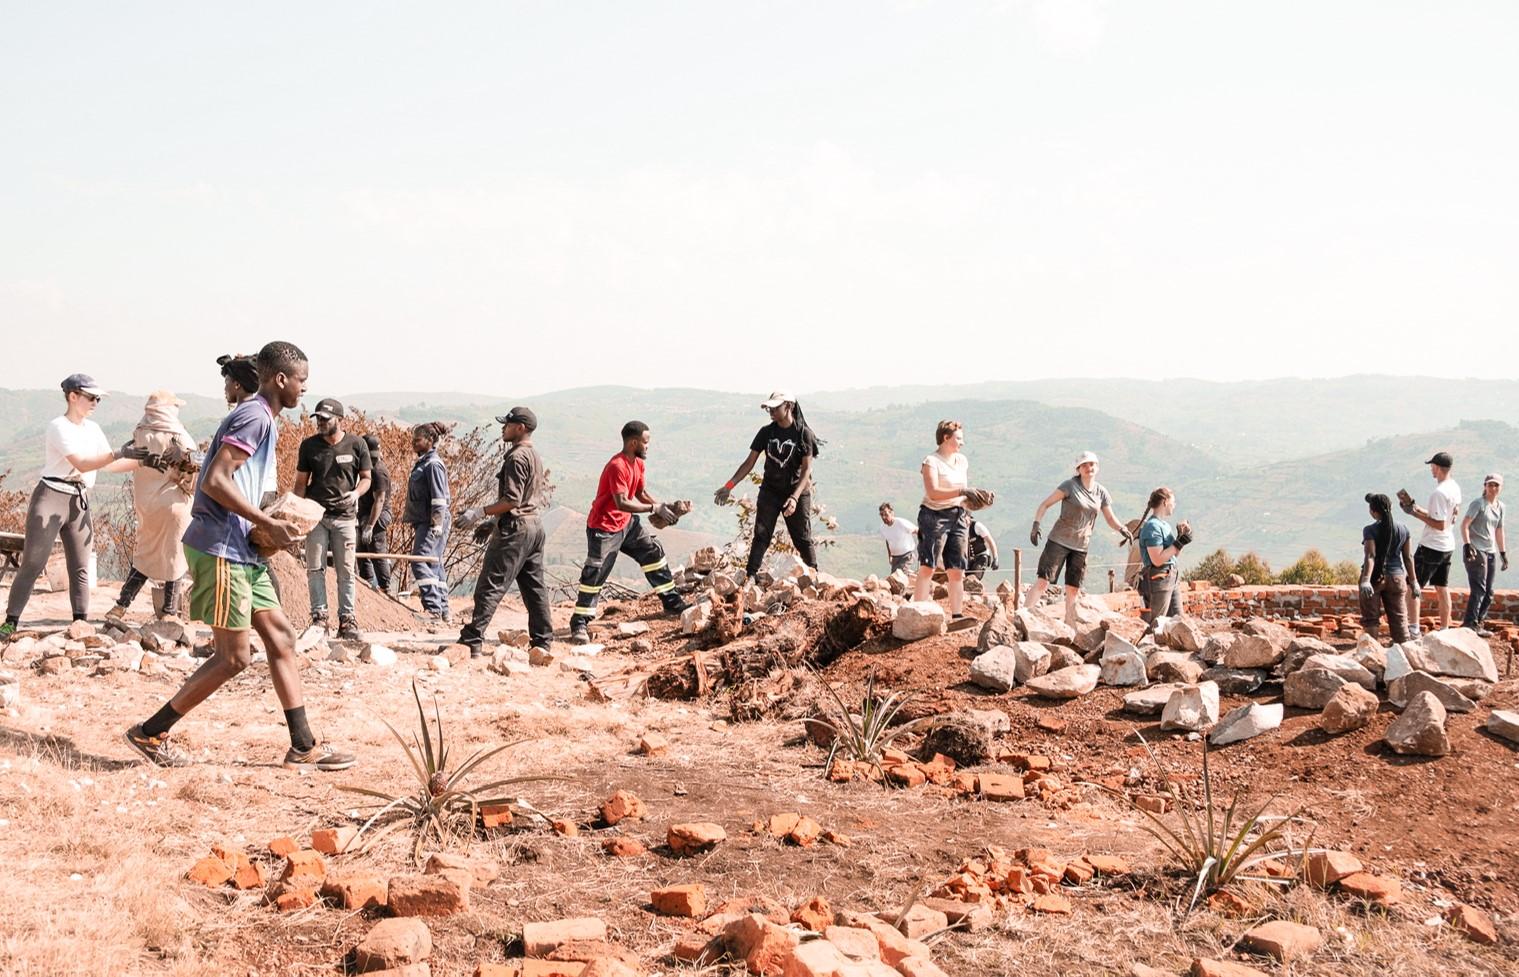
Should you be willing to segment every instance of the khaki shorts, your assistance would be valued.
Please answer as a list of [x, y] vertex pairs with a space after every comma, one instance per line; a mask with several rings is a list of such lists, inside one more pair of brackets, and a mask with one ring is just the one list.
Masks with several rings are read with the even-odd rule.
[[242, 563], [204, 553], [190, 546], [184, 546], [193, 581], [190, 592], [190, 614], [192, 619], [222, 630], [241, 631], [250, 630], [253, 613], [279, 609], [280, 605], [267, 565]]

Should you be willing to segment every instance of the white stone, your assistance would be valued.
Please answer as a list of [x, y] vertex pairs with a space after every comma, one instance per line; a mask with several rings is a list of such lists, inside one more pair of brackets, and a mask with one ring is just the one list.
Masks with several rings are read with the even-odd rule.
[[947, 628], [947, 616], [943, 608], [935, 602], [929, 601], [903, 603], [893, 621], [892, 632], [894, 637], [900, 640], [912, 641], [943, 634]]
[[696, 634], [706, 630], [711, 621], [711, 604], [706, 602], [699, 602], [692, 605], [682, 612], [681, 619], [681, 633], [687, 635]]
[[397, 663], [397, 652], [382, 644], [371, 643], [365, 647], [360, 656], [361, 660], [370, 664], [380, 667], [391, 667]]
[[1019, 684], [1024, 684], [1034, 678], [1048, 673], [1053, 662], [1053, 656], [1048, 646], [1033, 642], [1018, 642], [1014, 647], [1016, 659], [1016, 678]]
[[493, 654], [489, 667], [491, 671], [504, 675], [525, 673], [531, 671], [532, 666], [518, 650], [505, 646], [499, 646]]
[[1056, 699], [1072, 699], [1090, 693], [1096, 686], [1101, 673], [1100, 666], [1093, 664], [1083, 664], [1064, 668], [1033, 678], [1025, 685], [1029, 690], [1042, 697]]
[[303, 631], [296, 641], [295, 650], [299, 655], [310, 651], [326, 640], [326, 629], [319, 625], [311, 625]]
[[1519, 743], [1519, 713], [1506, 710], [1492, 710], [1486, 724], [1487, 731], [1495, 735], [1512, 742]]
[[1028, 608], [1020, 608], [1012, 616], [1023, 640], [1045, 643], [1061, 643], [1074, 641], [1075, 630], [1065, 623]]
[[617, 634], [621, 637], [627, 638], [641, 635], [649, 631], [650, 627], [648, 623], [643, 621], [620, 622], [617, 627]]
[[1445, 727], [1446, 711], [1434, 694], [1426, 691], [1414, 694], [1401, 714], [1388, 726], [1384, 740], [1396, 753], [1429, 756], [1443, 756], [1449, 753], [1450, 745]]
[[1005, 645], [999, 645], [988, 650], [972, 660], [970, 666], [970, 680], [975, 685], [998, 692], [1004, 692], [1015, 688], [1018, 683], [1016, 675], [1018, 658], [1015, 648]]
[[1270, 668], [1281, 662], [1285, 656], [1285, 646], [1279, 647], [1266, 638], [1258, 635], [1248, 634], [1236, 634], [1233, 641], [1223, 651], [1221, 661], [1228, 668]]
[[1210, 681], [1194, 686], [1183, 687], [1173, 692], [1162, 712], [1161, 729], [1176, 730], [1199, 732], [1217, 722], [1219, 715], [1219, 694], [1217, 685]]
[[796, 555], [791, 553], [783, 553], [776, 556], [771, 560], [769, 571], [773, 579], [778, 581], [784, 578], [794, 578], [799, 577], [808, 571], [806, 564]]
[[1144, 656], [1131, 644], [1115, 634], [1108, 634], [1100, 662], [1101, 682], [1110, 686], [1131, 686], [1142, 685], [1147, 682], [1146, 662]]
[[1279, 727], [1284, 715], [1284, 707], [1282, 703], [1265, 704], [1252, 702], [1233, 709], [1223, 716], [1209, 735], [1209, 741], [1212, 745], [1221, 746], [1251, 738]]
[[1460, 627], [1428, 632], [1408, 644], [1404, 650], [1412, 665], [1431, 674], [1480, 679], [1494, 683], [1498, 681], [1498, 673], [1487, 641], [1468, 629]]
[[1385, 652], [1385, 663], [1382, 678], [1384, 684], [1389, 684], [1400, 677], [1406, 675], [1416, 669], [1400, 644], [1393, 644]]
[[439, 653], [430, 657], [427, 662], [427, 667], [432, 670], [441, 672], [446, 671], [451, 667], [451, 663], [445, 655]]
[[1374, 691], [1376, 687], [1376, 677], [1367, 669], [1346, 655], [1317, 653], [1308, 657], [1302, 665], [1304, 669], [1320, 668], [1333, 672], [1346, 681], [1358, 684], [1369, 690]]
[[0, 672], [0, 709], [8, 709], [19, 703], [21, 695], [20, 677], [14, 673], [6, 672]]
[[1465, 713], [1474, 711], [1477, 705], [1449, 682], [1422, 671], [1415, 671], [1398, 677], [1388, 687], [1388, 700], [1395, 706], [1402, 708], [1419, 692], [1429, 692], [1437, 698], [1448, 713]]
[[1143, 716], [1154, 716], [1162, 713], [1172, 694], [1185, 686], [1175, 683], [1162, 683], [1127, 693], [1123, 697], [1123, 711], [1131, 714]]
[[1172, 619], [1166, 635], [1167, 644], [1174, 649], [1191, 653], [1200, 652], [1205, 645], [1205, 637], [1194, 622], [1189, 617], [1181, 617]]
[[1296, 708], [1315, 710], [1321, 710], [1339, 688], [1348, 682], [1340, 675], [1327, 669], [1305, 668], [1289, 674], [1283, 682], [1283, 698], [1286, 705]]

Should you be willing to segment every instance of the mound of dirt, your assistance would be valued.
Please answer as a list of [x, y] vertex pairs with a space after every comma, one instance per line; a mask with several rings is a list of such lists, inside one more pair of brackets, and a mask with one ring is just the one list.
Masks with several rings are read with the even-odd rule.
[[[404, 605], [359, 581], [356, 586], [355, 615], [359, 628], [368, 631], [401, 631], [416, 630], [422, 627], [422, 620]], [[279, 552], [268, 561], [275, 580], [283, 610], [298, 631], [310, 621], [310, 611], [307, 572], [302, 562], [287, 552]], [[326, 575], [326, 583], [329, 614], [336, 615], [337, 587], [335, 572], [330, 568]]]

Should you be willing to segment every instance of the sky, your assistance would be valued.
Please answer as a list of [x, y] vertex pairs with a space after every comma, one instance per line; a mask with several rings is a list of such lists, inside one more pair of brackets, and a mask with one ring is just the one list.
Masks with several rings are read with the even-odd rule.
[[599, 383], [757, 391], [1088, 376], [1233, 380], [1377, 373], [1511, 378], [1519, 339], [1519, 3], [1040, 0], [936, 2], [616, 2], [28, 3], [0, 0], [0, 323], [8, 387], [49, 387], [80, 370], [114, 390], [219, 392], [214, 357], [285, 338], [309, 353], [314, 391], [469, 391], [507, 398]]

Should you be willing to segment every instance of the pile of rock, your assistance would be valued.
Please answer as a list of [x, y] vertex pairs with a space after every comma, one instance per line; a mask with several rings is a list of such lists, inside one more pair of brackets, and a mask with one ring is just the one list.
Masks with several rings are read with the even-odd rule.
[[44, 675], [59, 675], [81, 671], [98, 677], [120, 671], [138, 671], [148, 674], [160, 674], [166, 669], [188, 671], [195, 667], [192, 651], [195, 635], [184, 623], [171, 619], [151, 621], [137, 628], [114, 622], [98, 629], [88, 621], [74, 621], [65, 629], [47, 634], [33, 631], [19, 632], [0, 651], [0, 660], [5, 664], [31, 667]]
[[[980, 911], [989, 922], [991, 914], [1020, 907], [1034, 913], [1067, 914], [1071, 912], [1071, 902], [1060, 893], [1063, 888], [1084, 886], [1127, 876], [1131, 870], [1126, 861], [1118, 856], [1086, 853], [1071, 859], [1064, 859], [1043, 848], [1025, 848], [1010, 852], [992, 845], [976, 856], [964, 860], [954, 874], [938, 886], [932, 894], [936, 899], [959, 903], [958, 915], [964, 917]], [[928, 903], [938, 909], [939, 902]]]

